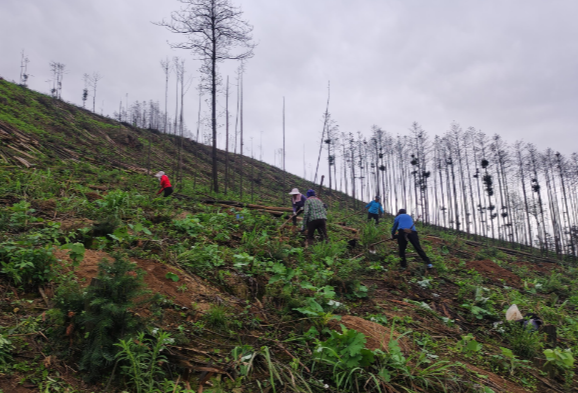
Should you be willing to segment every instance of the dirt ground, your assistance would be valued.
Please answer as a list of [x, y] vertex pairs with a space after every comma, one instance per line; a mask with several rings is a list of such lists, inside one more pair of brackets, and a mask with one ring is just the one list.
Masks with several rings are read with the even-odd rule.
[[[388, 346], [390, 339], [391, 330], [386, 327], [375, 322], [369, 321], [359, 317], [348, 315], [342, 316], [340, 321], [332, 321], [329, 323], [329, 327], [337, 331], [341, 331], [339, 325], [343, 325], [348, 329], [353, 329], [358, 332], [363, 333], [366, 337], [366, 347], [371, 350], [379, 349], [384, 351], [388, 351]], [[407, 354], [410, 352], [410, 346], [405, 338], [401, 338], [398, 342], [403, 352]], [[398, 337], [394, 337], [394, 339], [398, 339]]]
[[510, 271], [499, 266], [490, 260], [484, 260], [480, 261], [473, 261], [467, 262], [466, 267], [467, 270], [473, 269], [479, 272], [483, 276], [492, 280], [492, 281], [499, 282], [503, 279], [510, 286], [518, 288], [521, 287], [522, 283], [520, 277]]
[[479, 375], [483, 375], [487, 376], [487, 380], [483, 383], [490, 387], [496, 392], [521, 393], [525, 393], [529, 391], [520, 386], [503, 378], [496, 374], [479, 368], [471, 364], [466, 364], [467, 368], [471, 371], [478, 373]]
[[518, 261], [511, 264], [518, 267], [525, 267], [534, 272], [538, 272], [544, 275], [549, 275], [559, 270], [559, 265], [552, 263], [542, 263], [526, 262]]
[[[147, 287], [154, 293], [158, 293], [173, 301], [178, 306], [190, 308], [192, 303], [196, 303], [196, 309], [200, 311], [205, 311], [210, 307], [210, 303], [215, 303], [215, 297], [223, 298], [225, 296], [221, 292], [211, 286], [199, 277], [193, 276], [181, 270], [157, 261], [131, 258], [132, 262], [136, 263], [137, 267], [145, 272], [144, 281]], [[112, 257], [105, 252], [93, 250], [86, 250], [83, 261], [75, 270], [76, 276], [84, 281], [85, 285], [89, 285], [92, 278], [96, 278], [98, 271], [98, 263], [104, 259], [112, 261]], [[54, 252], [56, 257], [63, 260], [68, 260], [68, 251], [58, 250]], [[170, 272], [178, 276], [179, 280], [175, 282], [165, 276]]]

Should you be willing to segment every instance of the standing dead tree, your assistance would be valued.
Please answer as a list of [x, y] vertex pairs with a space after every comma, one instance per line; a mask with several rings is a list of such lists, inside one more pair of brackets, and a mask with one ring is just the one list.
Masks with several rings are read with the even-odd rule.
[[427, 170], [426, 153], [427, 135], [418, 123], [415, 121], [410, 129], [412, 136], [410, 143], [411, 153], [411, 160], [410, 162], [413, 168], [411, 173], [414, 178], [414, 189], [416, 202], [416, 206], [421, 206], [421, 217], [424, 222], [429, 222], [428, 201], [427, 191], [428, 187], [428, 179], [431, 175], [431, 172]]
[[62, 63], [52, 61], [50, 63], [51, 71], [53, 75], [53, 86], [51, 90], [52, 95], [54, 98], [61, 99], [62, 86], [63, 76], [65, 74], [65, 70], [66, 66]]
[[226, 132], [225, 155], [225, 188], [224, 193], [227, 194], [229, 181], [229, 170], [228, 172], [229, 166], [229, 122], [230, 118], [229, 111], [229, 76], [227, 76], [226, 91], [226, 107], [225, 111], [226, 121]]
[[[212, 133], [212, 176], [214, 192], [218, 192], [217, 158], [217, 126], [216, 113], [218, 77], [217, 64], [225, 60], [244, 60], [252, 57], [254, 46], [251, 34], [253, 27], [247, 22], [241, 19], [242, 11], [231, 4], [229, 0], [179, 0], [183, 7], [178, 11], [173, 12], [169, 21], [162, 21], [156, 24], [167, 28], [171, 32], [182, 35], [187, 37], [186, 41], [170, 45], [174, 48], [191, 50], [202, 62], [202, 66], [200, 70], [204, 77], [203, 87], [211, 93]], [[242, 49], [239, 53], [233, 53], [232, 49], [237, 47]]]
[[96, 112], [96, 94], [98, 82], [102, 79], [102, 76], [97, 72], [93, 72], [92, 75], [87, 75], [88, 77], [88, 85], [92, 88], [93, 92], [93, 112]]
[[284, 195], [286, 191], [285, 190], [287, 186], [286, 181], [286, 154], [285, 121], [285, 97], [283, 97], [282, 121], [282, 137], [283, 143], [282, 160], [283, 178], [283, 182], [281, 196], [281, 200], [283, 200]]
[[[87, 107], [86, 106], [86, 102], [88, 98], [89, 93], [88, 90], [90, 77], [89, 75], [85, 73], [83, 76], [84, 85], [82, 97], [83, 104], [83, 108]], [[119, 117], [121, 113], [121, 112], [119, 109]]]
[[326, 125], [326, 136], [324, 142], [327, 148], [328, 171], [329, 183], [328, 187], [329, 194], [334, 188], [334, 181], [336, 182], [335, 170], [332, 177], [332, 168], [335, 169], [336, 159], [335, 151], [338, 138], [339, 127], [336, 121], [331, 118], [331, 114], [327, 111], [324, 115], [324, 122]]
[[166, 60], [161, 60], [160, 63], [161, 66], [165, 75], [165, 104], [164, 125], [163, 132], [167, 134], [168, 124], [168, 114], [167, 110], [168, 94], [168, 85], [170, 70], [170, 62], [167, 56]]
[[328, 95], [327, 99], [326, 110], [324, 113], [324, 121], [321, 139], [316, 168], [315, 174], [313, 182], [316, 183], [317, 179], [322, 150], [325, 137], [325, 134], [327, 126], [327, 122], [329, 119], [329, 113], [328, 111], [330, 99], [330, 82], [328, 82]]
[[20, 78], [20, 84], [25, 87], [27, 87], [27, 82], [30, 75], [28, 73], [28, 63], [30, 62], [28, 57], [22, 50], [21, 60], [21, 64], [20, 69], [21, 67]]

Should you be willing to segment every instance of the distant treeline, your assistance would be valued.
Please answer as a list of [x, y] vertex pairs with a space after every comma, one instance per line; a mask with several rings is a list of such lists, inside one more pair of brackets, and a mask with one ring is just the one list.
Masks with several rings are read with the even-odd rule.
[[328, 154], [329, 171], [337, 188], [363, 200], [371, 200], [376, 195], [380, 195], [386, 211], [394, 213], [400, 208], [404, 208], [425, 223], [509, 242], [519, 243], [561, 255], [565, 254], [575, 256], [578, 237], [578, 153], [567, 157], [548, 148], [541, 152], [532, 144], [519, 141], [510, 146], [499, 135], [489, 136], [471, 127], [465, 130], [455, 122], [444, 135], [431, 137], [415, 122], [405, 135], [392, 135], [374, 125], [369, 139], [361, 134], [339, 134], [327, 129], [323, 142], [333, 154]]

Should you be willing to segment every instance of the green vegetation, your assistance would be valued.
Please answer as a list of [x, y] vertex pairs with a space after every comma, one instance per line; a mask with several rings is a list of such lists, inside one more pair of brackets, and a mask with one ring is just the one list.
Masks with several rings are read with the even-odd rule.
[[[155, 198], [157, 182], [134, 168], [145, 163], [142, 152], [125, 148], [123, 164], [113, 166], [97, 161], [75, 162], [69, 158], [55, 157], [48, 138], [61, 138], [72, 151], [81, 152], [88, 135], [113, 132], [144, 133], [51, 100], [0, 81], [0, 96], [31, 106], [30, 114], [17, 116], [21, 108], [0, 100], [0, 105], [12, 107], [0, 120], [39, 140], [34, 168], [16, 167], [11, 155], [0, 167], [0, 389], [7, 391], [1, 381], [33, 385], [41, 392], [83, 392], [110, 391], [155, 392], [209, 392], [389, 392], [498, 391], [507, 383], [528, 391], [540, 391], [551, 385], [562, 391], [576, 384], [574, 354], [578, 351], [577, 272], [576, 265], [542, 262], [534, 265], [521, 257], [496, 250], [491, 244], [479, 248], [435, 228], [419, 228], [424, 248], [436, 266], [436, 272], [423, 271], [422, 262], [409, 251], [409, 271], [397, 273], [399, 261], [394, 241], [371, 245], [389, 237], [390, 216], [377, 226], [351, 211], [353, 201], [336, 192], [321, 197], [330, 204], [329, 243], [320, 242], [306, 248], [301, 234], [290, 227], [278, 229], [286, 219], [251, 206], [250, 183], [240, 198], [235, 171], [226, 200], [236, 200], [238, 205], [220, 203], [226, 196], [211, 193], [202, 149], [187, 151], [185, 160], [195, 164], [197, 175], [186, 171], [173, 198]], [[534, 331], [517, 322], [505, 322], [505, 311], [515, 303], [523, 313], [537, 313], [545, 324], [557, 327], [556, 342], [543, 331]], [[253, 163], [269, 184], [257, 197], [258, 204], [287, 205], [276, 179], [280, 171], [257, 162]], [[172, 137], [155, 135], [155, 169], [165, 160], [171, 166]], [[465, 263], [481, 259], [492, 259], [501, 270], [494, 275]], [[36, 130], [44, 116], [50, 119], [51, 134]], [[113, 146], [100, 137], [93, 143], [95, 152]], [[19, 129], [18, 119], [31, 125]]]
[[[134, 271], [135, 265], [119, 255], [115, 257], [114, 262], [104, 260], [99, 263], [97, 276], [86, 290], [82, 289], [77, 282], [63, 283], [60, 287], [55, 299], [55, 305], [54, 314], [55, 326], [61, 326], [54, 331], [58, 338], [64, 328], [67, 337], [80, 348], [79, 363], [80, 370], [85, 371], [87, 381], [97, 381], [104, 371], [111, 369], [116, 352], [115, 346], [120, 339], [135, 333], [142, 328], [142, 322], [130, 310], [135, 307], [137, 298], [146, 294], [143, 292], [142, 271]], [[151, 299], [140, 300], [150, 302]]]

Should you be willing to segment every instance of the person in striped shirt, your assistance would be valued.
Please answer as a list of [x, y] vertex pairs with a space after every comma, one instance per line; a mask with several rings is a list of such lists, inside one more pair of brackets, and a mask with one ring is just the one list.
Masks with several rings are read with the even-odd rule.
[[311, 189], [306, 192], [307, 198], [304, 205], [303, 224], [302, 231], [307, 230], [307, 245], [313, 244], [315, 230], [318, 231], [322, 239], [328, 242], [328, 237], [326, 227], [327, 216], [325, 204], [318, 198], [317, 198], [314, 190]]

